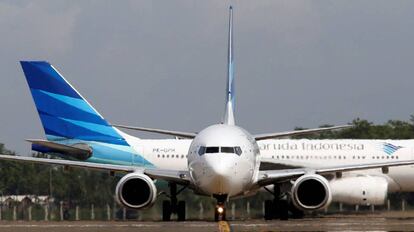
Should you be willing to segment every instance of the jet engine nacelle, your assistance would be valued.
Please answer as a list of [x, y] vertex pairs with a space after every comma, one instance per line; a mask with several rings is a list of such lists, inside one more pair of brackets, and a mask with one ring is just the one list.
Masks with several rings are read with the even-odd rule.
[[356, 176], [352, 177], [344, 177], [330, 181], [330, 185], [332, 192], [332, 199], [336, 202], [340, 202], [348, 204], [361, 205], [383, 205], [387, 199], [388, 189], [388, 181], [384, 177], [376, 176]]
[[134, 209], [140, 209], [152, 206], [156, 199], [157, 194], [157, 190], [155, 185], [152, 179], [145, 174], [137, 173], [130, 173], [121, 178], [116, 187], [115, 193], [117, 201], [121, 204], [129, 208]]
[[328, 180], [322, 176], [315, 174], [309, 174], [301, 176], [297, 179], [293, 185], [291, 190], [293, 203], [298, 209], [305, 210], [317, 210], [328, 206], [332, 199], [332, 195]]

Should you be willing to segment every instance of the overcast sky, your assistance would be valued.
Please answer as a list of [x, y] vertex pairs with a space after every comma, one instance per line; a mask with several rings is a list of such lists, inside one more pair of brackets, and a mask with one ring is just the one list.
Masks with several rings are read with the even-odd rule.
[[[343, 124], [359, 117], [378, 123], [393, 119], [407, 120], [414, 111], [414, 1], [385, 0], [301, 1], [284, 0], [260, 1], [178, 1], [172, 0], [156, 1], [62, 1], [58, 0], [42, 1], [2, 0], [0, 4], [0, 141], [22, 154], [29, 154], [30, 146], [24, 138], [43, 138], [44, 134], [18, 60], [46, 60], [52, 63], [105, 118], [114, 123], [188, 131], [198, 131], [208, 125], [221, 121], [224, 109], [228, 8], [231, 3], [234, 7], [234, 23], [236, 76], [236, 122], [253, 134], [289, 130], [296, 126], [317, 127], [322, 124]], [[146, 138], [156, 136], [131, 133]]]

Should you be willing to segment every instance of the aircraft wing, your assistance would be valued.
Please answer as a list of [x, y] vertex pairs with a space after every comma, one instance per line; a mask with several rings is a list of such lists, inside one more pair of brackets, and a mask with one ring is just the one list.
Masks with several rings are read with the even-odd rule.
[[175, 136], [183, 138], [194, 138], [197, 134], [198, 133], [186, 132], [177, 131], [158, 129], [152, 128], [138, 127], [122, 125], [111, 125], [118, 128], [121, 128], [135, 130], [147, 132], [162, 134]]
[[342, 125], [338, 126], [328, 127], [322, 128], [308, 129], [291, 131], [281, 132], [269, 133], [265, 134], [261, 134], [253, 135], [253, 136], [257, 141], [261, 140], [277, 138], [289, 136], [300, 135], [315, 133], [326, 131], [341, 129], [343, 129], [353, 127], [353, 125]]
[[370, 169], [381, 168], [385, 168], [397, 166], [414, 165], [414, 160], [407, 160], [405, 161], [398, 161], [383, 163], [360, 164], [354, 165], [348, 165], [327, 167], [317, 168], [296, 168], [280, 170], [275, 170], [259, 171], [259, 178], [257, 184], [260, 186], [264, 186], [276, 183], [294, 179], [306, 174], [321, 174], [319, 175], [339, 173], [353, 171]]
[[143, 173], [154, 179], [160, 179], [181, 184], [190, 184], [190, 180], [188, 171], [181, 171], [161, 169], [139, 167], [131, 166], [117, 165], [96, 163], [80, 161], [76, 161], [57, 159], [51, 159], [30, 157], [20, 156], [4, 155], [0, 155], [0, 160], [18, 161], [29, 162], [33, 163], [55, 165], [60, 165], [70, 167], [75, 167], [116, 172], [124, 172], [128, 173], [133, 172], [138, 172]]

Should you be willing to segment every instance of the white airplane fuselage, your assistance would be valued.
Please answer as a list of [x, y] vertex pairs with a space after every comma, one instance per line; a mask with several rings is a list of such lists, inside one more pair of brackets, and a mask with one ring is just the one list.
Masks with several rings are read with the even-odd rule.
[[[247, 132], [240, 127], [217, 124], [205, 129], [193, 140], [186, 139], [180, 140], [175, 139], [157, 140], [137, 140], [137, 146], [143, 148], [143, 156], [157, 167], [181, 170], [186, 169], [191, 170], [191, 176], [202, 192], [207, 195], [220, 194], [227, 194], [231, 197], [242, 194], [244, 189], [252, 183], [257, 176], [260, 165], [260, 159], [264, 163], [271, 163], [280, 167], [306, 167], [313, 168], [357, 164], [382, 163], [390, 161], [414, 160], [414, 140], [314, 140], [272, 139], [255, 142]], [[389, 192], [401, 191], [406, 192], [414, 191], [414, 166], [390, 167], [387, 174], [381, 169], [376, 169], [348, 172], [343, 175], [364, 175], [383, 176], [389, 182]], [[239, 155], [219, 152], [200, 155], [198, 151], [201, 146], [210, 147], [233, 147], [240, 146], [243, 154]], [[386, 144], [391, 144], [397, 148], [385, 151]]]

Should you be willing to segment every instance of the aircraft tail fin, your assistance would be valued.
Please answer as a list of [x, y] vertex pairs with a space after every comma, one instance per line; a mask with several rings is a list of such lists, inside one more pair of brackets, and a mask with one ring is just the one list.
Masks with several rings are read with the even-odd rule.
[[229, 11], [229, 24], [228, 47], [228, 71], [227, 75], [226, 102], [226, 106], [224, 120], [224, 124], [235, 125], [234, 112], [235, 91], [234, 86], [234, 72], [233, 49], [233, 10], [232, 6], [230, 6]]
[[95, 141], [120, 145], [128, 145], [124, 138], [120, 135], [119, 131], [111, 126], [78, 92], [52, 65], [44, 61], [20, 61], [21, 65], [28, 84], [45, 132], [47, 139], [53, 141], [57, 141], [67, 139], [76, 139], [88, 141]]

